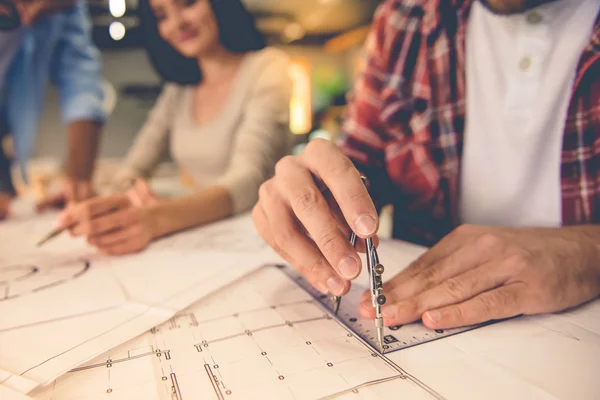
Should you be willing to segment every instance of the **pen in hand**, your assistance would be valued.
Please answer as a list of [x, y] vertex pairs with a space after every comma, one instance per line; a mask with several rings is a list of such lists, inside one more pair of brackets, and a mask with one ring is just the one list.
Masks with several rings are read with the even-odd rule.
[[[43, 237], [36, 245], [38, 248], [42, 246], [46, 243], [55, 238], [65, 231], [73, 227], [73, 225], [67, 226], [63, 226], [61, 225], [50, 232]], [[120, 193], [124, 193], [134, 187], [138, 179], [131, 179], [117, 186], [117, 190], [114, 192]]]

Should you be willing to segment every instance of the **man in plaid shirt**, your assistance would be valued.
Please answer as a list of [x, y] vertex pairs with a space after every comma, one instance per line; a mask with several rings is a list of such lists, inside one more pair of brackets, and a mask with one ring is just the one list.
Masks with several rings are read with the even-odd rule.
[[[433, 247], [384, 287], [388, 300], [382, 311], [387, 326], [421, 320], [432, 329], [444, 329], [519, 315], [561, 311], [590, 300], [600, 295], [600, 89], [600, 3], [594, 0], [576, 2], [533, 0], [388, 0], [378, 8], [368, 45], [364, 70], [354, 89], [341, 149], [323, 141], [311, 142], [303, 155], [280, 161], [274, 178], [263, 185], [253, 216], [258, 231], [266, 241], [323, 292], [343, 296], [360, 272], [361, 260], [347, 241], [350, 228], [361, 237], [374, 237], [378, 226], [377, 209], [386, 204], [394, 204], [394, 237]], [[364, 316], [375, 317], [367, 295], [361, 309]], [[370, 197], [360, 179], [361, 172], [370, 179]]]

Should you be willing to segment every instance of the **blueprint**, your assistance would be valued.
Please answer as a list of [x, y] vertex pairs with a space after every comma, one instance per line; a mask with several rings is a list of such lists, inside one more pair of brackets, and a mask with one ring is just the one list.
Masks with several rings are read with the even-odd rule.
[[40, 400], [63, 399], [209, 399], [375, 399], [400, 396], [412, 399], [440, 399], [439, 394], [378, 352], [333, 317], [331, 313], [278, 267], [264, 267], [197, 303], [146, 333], [72, 370], [32, 396]]
[[[6, 243], [0, 257], [0, 371], [0, 387], [19, 393], [26, 394], [36, 387], [52, 380], [76, 366], [151, 329], [204, 296], [262, 266], [262, 243], [248, 230], [250, 217], [246, 216], [185, 233], [181, 237], [176, 235], [159, 242], [142, 253], [123, 257], [113, 258], [101, 256], [83, 242], [64, 234], [41, 249], [35, 248], [35, 242], [51, 228], [55, 217], [51, 215], [45, 217], [30, 219], [23, 218], [2, 224], [0, 231], [0, 243]], [[214, 245], [202, 248], [203, 238], [234, 241], [243, 244], [239, 250], [230, 250]]]

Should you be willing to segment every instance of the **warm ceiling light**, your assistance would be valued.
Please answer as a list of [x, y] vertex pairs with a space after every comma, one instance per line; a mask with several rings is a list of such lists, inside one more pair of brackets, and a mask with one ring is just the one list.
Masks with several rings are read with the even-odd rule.
[[112, 39], [116, 41], [119, 41], [123, 39], [126, 33], [126, 29], [124, 25], [120, 22], [116, 21], [110, 24], [109, 29], [109, 33]]
[[292, 81], [292, 96], [290, 104], [290, 129], [293, 134], [308, 134], [312, 128], [312, 91], [311, 66], [308, 60], [299, 60], [297, 59], [292, 61], [289, 67], [289, 75]]
[[109, 0], [109, 10], [112, 16], [116, 18], [120, 18], [121, 17], [125, 14], [126, 10], [126, 0]]
[[306, 33], [303, 27], [297, 22], [293, 22], [288, 24], [287, 24], [283, 31], [283, 36], [285, 41], [290, 43], [302, 39]]

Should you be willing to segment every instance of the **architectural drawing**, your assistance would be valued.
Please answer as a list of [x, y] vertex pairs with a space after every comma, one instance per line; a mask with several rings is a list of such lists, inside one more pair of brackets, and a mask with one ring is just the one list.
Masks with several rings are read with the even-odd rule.
[[415, 399], [442, 399], [440, 395], [377, 351], [339, 321], [283, 271], [276, 267], [265, 267], [201, 301], [143, 335], [71, 371], [43, 390], [33, 394], [35, 399], [126, 399], [133, 398], [156, 399], [345, 399], [375, 399], [385, 395]]
[[[234, 281], [264, 264], [260, 256], [218, 251], [204, 251], [192, 252], [185, 250], [193, 247], [196, 239], [205, 235], [203, 229], [187, 232], [184, 238], [175, 236], [165, 239], [160, 246], [135, 255], [113, 258], [101, 255], [81, 241], [62, 235], [40, 249], [35, 246], [37, 240], [51, 229], [55, 217], [44, 217], [34, 220], [7, 221], [0, 230], [0, 239], [4, 240], [0, 263], [0, 375], [0, 387], [25, 394], [104, 352], [138, 336], [169, 319], [204, 296]], [[218, 231], [234, 239], [239, 235], [245, 238], [246, 220], [241, 220], [242, 229], [236, 229], [236, 224], [228, 221], [211, 225], [208, 232]], [[128, 363], [118, 363], [119, 368]]]
[[35, 264], [31, 263], [8, 265], [0, 265], [0, 301], [4, 301], [23, 296], [29, 293], [35, 293], [70, 281], [76, 279], [81, 276], [89, 270], [90, 264], [87, 260], [81, 260], [73, 263], [54, 265], [50, 265], [38, 262]]
[[[386, 354], [406, 348], [418, 345], [472, 330], [494, 322], [467, 327], [443, 330], [431, 330], [419, 322], [402, 326], [384, 327], [384, 353]], [[373, 321], [362, 319], [358, 312], [360, 304], [361, 295], [368, 287], [353, 282], [351, 290], [347, 295], [343, 297], [337, 317], [339, 321], [372, 346], [377, 349], [378, 347]], [[287, 274], [309, 293], [317, 301], [332, 312], [335, 306], [332, 297], [322, 294], [293, 269], [289, 268], [284, 268]]]

